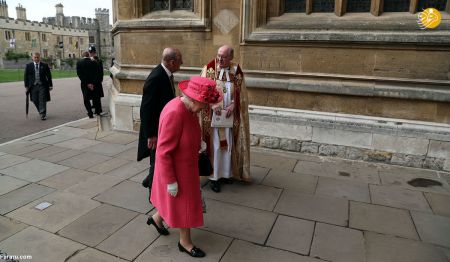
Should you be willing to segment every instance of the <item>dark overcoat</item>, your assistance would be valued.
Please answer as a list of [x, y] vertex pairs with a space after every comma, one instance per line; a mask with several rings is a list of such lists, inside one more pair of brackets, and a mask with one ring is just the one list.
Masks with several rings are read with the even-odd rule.
[[[40, 62], [39, 65], [40, 82], [41, 82], [45, 89], [46, 102], [51, 100], [49, 87], [53, 86], [52, 82], [52, 78], [49, 66], [46, 63]], [[33, 101], [38, 98], [33, 97], [33, 92], [31, 92], [35, 81], [35, 66], [34, 62], [33, 62], [26, 64], [24, 75], [24, 83], [25, 87], [29, 88], [30, 95], [30, 99]]]
[[[85, 57], [78, 61], [76, 66], [77, 74], [81, 82], [81, 88], [83, 95], [84, 99], [92, 100], [91, 99], [97, 96], [102, 97], [104, 96], [103, 89], [101, 83], [103, 79], [103, 75], [101, 72], [101, 81], [100, 79], [99, 72], [98, 63], [94, 61], [89, 57]], [[90, 90], [87, 86], [89, 84], [94, 84], [94, 90]], [[99, 83], [100, 80], [100, 85]]]
[[160, 115], [162, 110], [167, 103], [175, 97], [175, 94], [168, 76], [161, 64], [154, 68], [144, 83], [143, 92], [140, 110], [140, 115], [141, 123], [140, 127], [137, 160], [139, 161], [149, 156], [150, 152], [147, 143], [148, 138], [158, 136], [158, 128]]

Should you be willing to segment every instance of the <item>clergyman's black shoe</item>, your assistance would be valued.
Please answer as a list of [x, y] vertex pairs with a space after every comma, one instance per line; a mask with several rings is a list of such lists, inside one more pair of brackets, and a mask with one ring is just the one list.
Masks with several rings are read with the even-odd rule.
[[215, 193], [219, 193], [221, 190], [220, 186], [220, 182], [218, 181], [211, 180], [210, 183], [211, 183], [211, 187], [212, 191], [217, 192]]
[[178, 247], [180, 252], [184, 252], [188, 254], [192, 257], [204, 257], [206, 256], [205, 252], [201, 250], [201, 249], [194, 246], [191, 250], [192, 251], [189, 251], [183, 247], [180, 243], [179, 241], [178, 243]]
[[152, 216], [150, 216], [147, 221], [147, 225], [153, 225], [155, 227], [159, 234], [164, 235], [169, 235], [169, 231], [163, 226], [160, 228], [153, 219]]

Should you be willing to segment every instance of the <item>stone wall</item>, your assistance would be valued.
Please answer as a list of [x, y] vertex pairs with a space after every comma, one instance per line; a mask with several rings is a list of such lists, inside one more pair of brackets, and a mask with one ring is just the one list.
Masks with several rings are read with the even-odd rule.
[[318, 155], [331, 156], [355, 160], [361, 160], [391, 164], [440, 170], [450, 170], [450, 125], [427, 122], [361, 116], [340, 114], [324, 113], [255, 106], [250, 106], [250, 121], [251, 145], [263, 147]]

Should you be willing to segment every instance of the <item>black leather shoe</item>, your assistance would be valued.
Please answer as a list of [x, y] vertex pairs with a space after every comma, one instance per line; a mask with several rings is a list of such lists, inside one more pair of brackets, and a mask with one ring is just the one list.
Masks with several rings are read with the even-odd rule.
[[211, 180], [211, 187], [212, 191], [217, 192], [215, 193], [219, 193], [221, 191], [220, 182], [218, 181]]
[[153, 225], [155, 227], [159, 234], [164, 235], [169, 235], [169, 232], [163, 225], [162, 228], [159, 228], [155, 221], [153, 220], [152, 216], [150, 216], [147, 221], [147, 225]]
[[227, 184], [233, 184], [233, 179], [229, 178], [220, 178], [220, 180], [218, 180], [222, 183]]
[[150, 177], [148, 176], [141, 182], [143, 183], [141, 183], [143, 187], [148, 188], [149, 188], [150, 181]]
[[88, 117], [90, 118], [94, 118], [93, 113], [88, 113]]
[[46, 120], [46, 116], [45, 115], [41, 115], [41, 120], [44, 120], [42, 121]]
[[194, 246], [191, 250], [192, 251], [189, 251], [183, 247], [180, 243], [179, 241], [178, 243], [178, 247], [180, 252], [185, 252], [191, 256], [192, 257], [204, 257], [206, 256], [205, 252], [198, 248]]

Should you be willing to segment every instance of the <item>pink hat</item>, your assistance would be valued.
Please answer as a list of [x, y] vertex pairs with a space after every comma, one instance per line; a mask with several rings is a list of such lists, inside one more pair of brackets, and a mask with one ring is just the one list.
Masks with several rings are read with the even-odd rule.
[[214, 104], [220, 102], [222, 99], [222, 95], [216, 88], [216, 82], [208, 78], [198, 76], [194, 76], [189, 80], [184, 80], [179, 83], [179, 87], [184, 94], [191, 98], [195, 100], [203, 103]]

